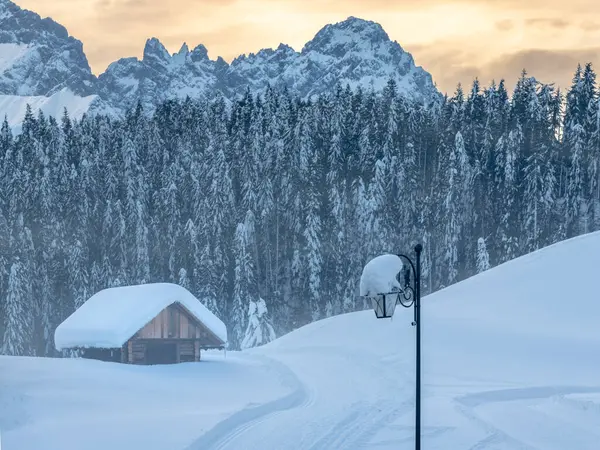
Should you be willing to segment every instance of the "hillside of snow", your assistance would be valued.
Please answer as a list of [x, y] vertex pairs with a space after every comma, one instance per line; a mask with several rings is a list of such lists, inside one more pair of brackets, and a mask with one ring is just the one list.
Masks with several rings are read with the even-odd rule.
[[65, 88], [49, 97], [43, 96], [0, 95], [0, 120], [7, 118], [9, 124], [14, 131], [19, 131], [25, 114], [27, 105], [30, 105], [36, 116], [41, 109], [46, 117], [51, 116], [59, 119], [63, 114], [65, 108], [67, 109], [70, 118], [77, 120], [81, 118], [88, 110], [90, 106], [98, 97], [94, 95], [83, 97], [75, 95], [69, 89]]
[[[414, 367], [414, 328], [410, 326], [412, 311], [399, 308], [393, 320], [376, 320], [372, 311], [333, 317], [301, 328], [261, 348], [237, 353], [211, 354], [201, 363], [172, 366], [138, 367], [92, 361], [0, 357], [0, 425], [3, 448], [18, 450], [41, 448], [49, 450], [90, 449], [295, 449], [413, 449]], [[566, 241], [517, 259], [422, 299], [423, 365], [423, 448], [443, 450], [454, 449], [596, 450], [600, 441], [600, 303], [597, 298], [597, 269], [600, 265], [600, 232]]]

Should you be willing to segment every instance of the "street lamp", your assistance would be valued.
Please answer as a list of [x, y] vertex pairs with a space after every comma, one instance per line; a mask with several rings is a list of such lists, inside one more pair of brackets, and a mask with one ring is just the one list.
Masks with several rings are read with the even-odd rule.
[[[420, 290], [422, 245], [418, 244], [414, 247], [415, 261], [403, 254], [393, 255], [382, 255], [370, 261], [363, 270], [360, 283], [360, 295], [371, 299], [376, 317], [381, 319], [393, 317], [397, 302], [407, 309], [414, 305], [414, 319], [411, 325], [416, 326], [416, 376], [415, 449], [420, 450], [421, 430], [421, 380], [420, 303]], [[409, 264], [404, 264], [404, 260]]]

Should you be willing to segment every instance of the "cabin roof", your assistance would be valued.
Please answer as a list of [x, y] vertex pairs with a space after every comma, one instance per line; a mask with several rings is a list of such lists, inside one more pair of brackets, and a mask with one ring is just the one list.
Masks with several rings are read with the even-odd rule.
[[113, 288], [102, 290], [94, 295], [57, 327], [54, 337], [56, 350], [70, 348], [120, 348], [143, 327], [157, 316], [162, 310], [175, 303], [179, 303], [199, 322], [211, 331], [224, 345], [227, 341], [227, 331], [223, 322], [212, 313], [186, 289], [176, 284], [158, 283]]

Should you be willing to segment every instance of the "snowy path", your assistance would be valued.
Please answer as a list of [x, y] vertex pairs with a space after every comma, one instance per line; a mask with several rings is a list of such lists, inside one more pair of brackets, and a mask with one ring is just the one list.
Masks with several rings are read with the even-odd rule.
[[[231, 449], [241, 448], [252, 449], [277, 448], [318, 450], [344, 448], [354, 448], [370, 436], [381, 423], [408, 412], [412, 409], [412, 399], [398, 401], [396, 395], [387, 400], [382, 400], [384, 390], [393, 388], [398, 391], [411, 385], [396, 378], [386, 380], [382, 375], [386, 373], [382, 368], [365, 357], [360, 360], [355, 353], [347, 352], [337, 349], [329, 351], [325, 348], [303, 348], [289, 352], [270, 354], [295, 373], [307, 396], [302, 403], [279, 414], [270, 416], [248, 429], [242, 434], [236, 434], [235, 439], [225, 438], [226, 445], [214, 448]], [[379, 378], [380, 384], [377, 389], [371, 389], [360, 380]]]
[[246, 433], [258, 427], [266, 421], [274, 419], [277, 415], [294, 408], [307, 408], [315, 398], [286, 366], [268, 358], [255, 358], [271, 371], [277, 371], [280, 383], [292, 389], [289, 394], [272, 401], [248, 407], [230, 416], [187, 447], [187, 450], [218, 449], [223, 449], [236, 442], [241, 436], [242, 440]]
[[[377, 363], [366, 358], [359, 359], [352, 353], [338, 350], [329, 354], [324, 349], [308, 348], [278, 355], [279, 362], [253, 354], [271, 367], [280, 370], [285, 384], [294, 388], [291, 394], [273, 402], [240, 412], [225, 421], [190, 446], [187, 450], [214, 449], [222, 450], [247, 449], [298, 449], [317, 450], [340, 449], [411, 449], [413, 444], [414, 392], [409, 376], [391, 376], [388, 361], [381, 360]], [[432, 449], [448, 449], [448, 441], [468, 450], [495, 449], [543, 450], [571, 448], [581, 450], [595, 450], [600, 439], [600, 428], [594, 425], [600, 422], [600, 403], [587, 401], [586, 420], [568, 421], [572, 414], [567, 408], [585, 411], [580, 400], [571, 394], [600, 394], [600, 387], [562, 386], [492, 389], [495, 383], [489, 383], [487, 391], [484, 385], [458, 385], [458, 389], [431, 386], [432, 394], [425, 398], [423, 433], [423, 444]], [[379, 386], [354, 384], [354, 377], [377, 380]], [[332, 376], [339, 367], [354, 367], [353, 372], [344, 377]], [[428, 422], [431, 412], [443, 413], [439, 424]], [[459, 396], [466, 389], [471, 393]]]

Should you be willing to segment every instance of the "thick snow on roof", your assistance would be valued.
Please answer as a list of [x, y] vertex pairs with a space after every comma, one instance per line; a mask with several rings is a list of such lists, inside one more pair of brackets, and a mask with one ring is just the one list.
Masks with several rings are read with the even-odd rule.
[[365, 266], [360, 281], [360, 296], [372, 297], [394, 291], [401, 287], [396, 277], [400, 273], [403, 268], [403, 261], [396, 255], [390, 254], [386, 254], [377, 257], [368, 262]]
[[62, 323], [55, 330], [55, 346], [58, 351], [67, 348], [82, 347], [119, 348], [137, 332], [159, 314], [163, 309], [176, 302], [183, 306], [222, 341], [227, 343], [227, 331], [223, 322], [212, 313], [186, 289], [178, 285], [165, 283], [119, 287], [102, 290], [94, 295]]

